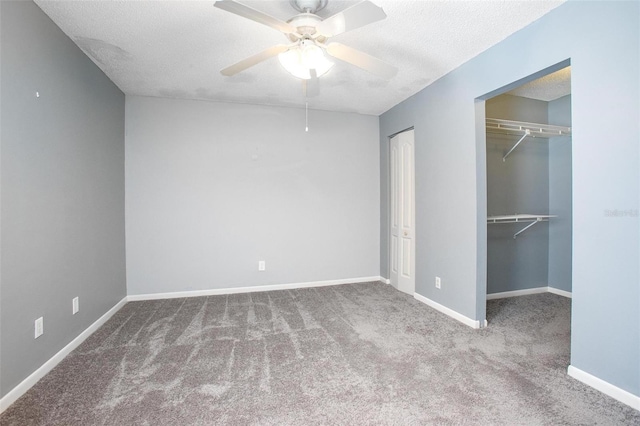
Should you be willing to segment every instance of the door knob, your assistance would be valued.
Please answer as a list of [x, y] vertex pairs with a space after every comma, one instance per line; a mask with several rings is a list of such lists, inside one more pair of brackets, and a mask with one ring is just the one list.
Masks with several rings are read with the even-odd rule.
[[405, 237], [408, 236], [408, 232], [406, 231], [403, 232], [403, 233]]

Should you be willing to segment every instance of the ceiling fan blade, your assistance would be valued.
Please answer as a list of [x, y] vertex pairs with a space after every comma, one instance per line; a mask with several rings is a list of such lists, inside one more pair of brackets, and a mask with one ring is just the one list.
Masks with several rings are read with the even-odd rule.
[[289, 24], [255, 9], [233, 0], [219, 0], [214, 3], [214, 6], [223, 10], [233, 13], [237, 15], [254, 21], [270, 27], [287, 34], [296, 32], [296, 28]]
[[288, 50], [291, 46], [280, 44], [269, 48], [257, 54], [247, 58], [241, 61], [222, 70], [221, 69], [221, 74], [228, 76], [232, 76], [263, 61], [268, 59]]
[[358, 67], [386, 79], [392, 79], [397, 73], [397, 68], [379, 59], [360, 51], [339, 43], [333, 42], [325, 46], [326, 50], [329, 55]]
[[334, 15], [324, 20], [317, 25], [316, 32], [326, 37], [331, 37], [369, 24], [387, 18], [383, 9], [369, 1], [365, 0]]

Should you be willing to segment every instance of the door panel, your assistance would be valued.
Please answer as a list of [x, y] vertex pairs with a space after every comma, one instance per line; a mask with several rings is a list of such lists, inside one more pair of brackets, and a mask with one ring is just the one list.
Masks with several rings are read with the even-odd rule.
[[398, 240], [397, 236], [392, 236], [391, 247], [391, 272], [397, 276], [398, 272]]
[[404, 229], [411, 229], [413, 221], [413, 211], [412, 207], [413, 201], [413, 169], [412, 165], [414, 160], [413, 157], [413, 141], [404, 140], [406, 141], [401, 141], [402, 145], [402, 225]]
[[402, 274], [404, 278], [411, 277], [411, 264], [412, 266], [411, 257], [412, 253], [411, 246], [412, 240], [407, 238], [403, 238], [402, 263]]
[[399, 201], [398, 192], [398, 153], [397, 144], [393, 144], [391, 148], [391, 165], [390, 169], [391, 181], [391, 226], [397, 229], [398, 225], [398, 214], [399, 208], [398, 199]]
[[390, 248], [390, 276], [391, 282], [397, 289], [412, 295], [415, 291], [415, 235], [414, 222], [415, 210], [414, 206], [415, 194], [414, 185], [415, 181], [414, 172], [414, 137], [413, 130], [395, 135], [390, 141]]

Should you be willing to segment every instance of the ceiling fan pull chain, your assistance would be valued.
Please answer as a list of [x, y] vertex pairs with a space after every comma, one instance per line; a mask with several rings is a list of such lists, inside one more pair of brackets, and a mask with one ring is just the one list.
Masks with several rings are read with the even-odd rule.
[[308, 126], [308, 102], [305, 102], [305, 132], [307, 132], [309, 131]]

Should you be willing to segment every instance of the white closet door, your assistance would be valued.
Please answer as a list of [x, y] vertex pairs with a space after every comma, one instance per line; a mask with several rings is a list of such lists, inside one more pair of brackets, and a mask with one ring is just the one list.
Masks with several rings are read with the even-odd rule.
[[391, 284], [400, 291], [413, 295], [415, 291], [415, 194], [414, 185], [415, 181], [414, 174], [414, 131], [410, 130], [394, 136], [390, 141], [390, 269], [390, 276]]

